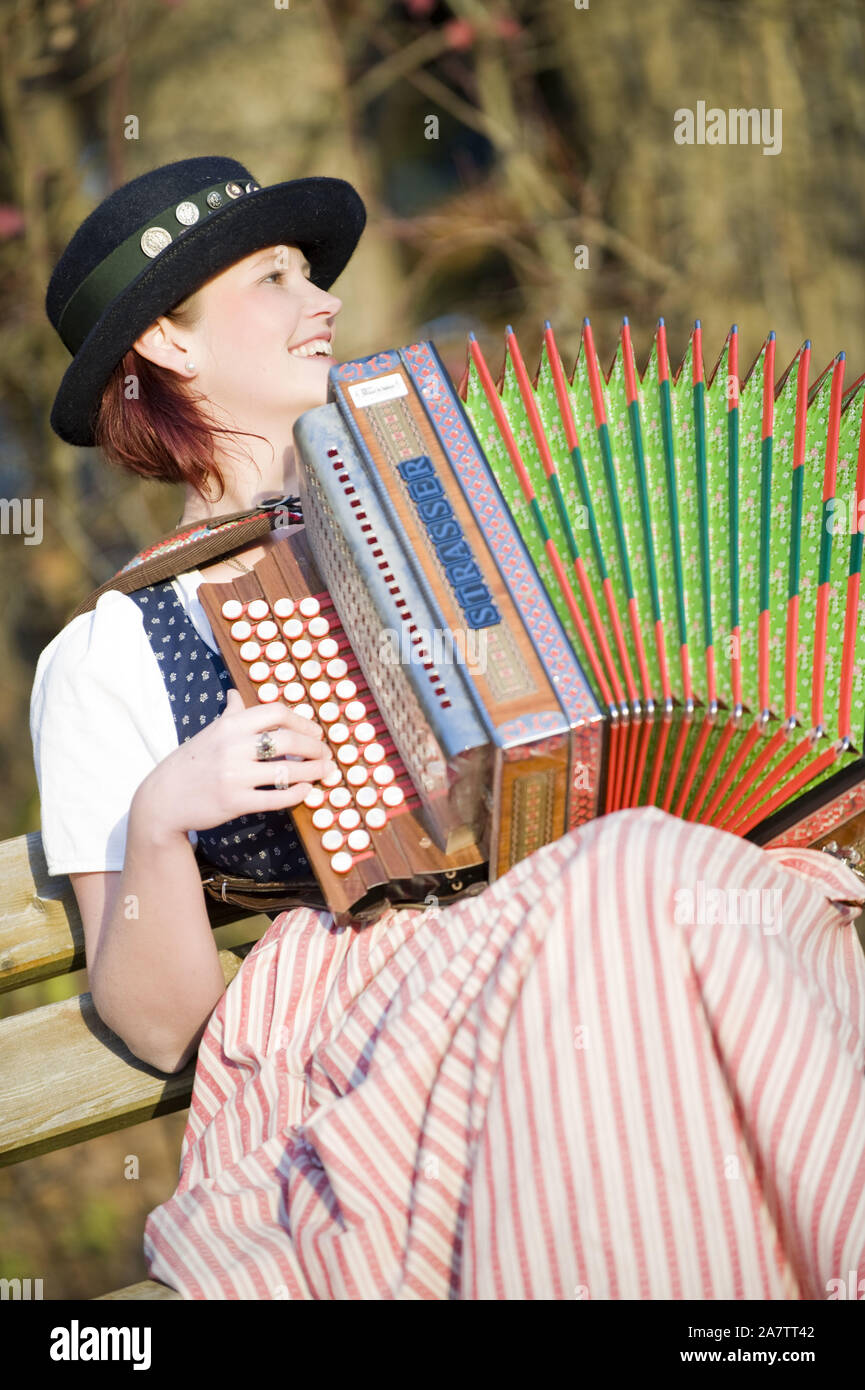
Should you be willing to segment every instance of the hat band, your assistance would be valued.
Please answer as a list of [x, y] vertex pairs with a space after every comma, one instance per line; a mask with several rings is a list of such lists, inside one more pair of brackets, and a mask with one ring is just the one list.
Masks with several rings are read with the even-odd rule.
[[109, 304], [168, 246], [190, 229], [246, 193], [258, 191], [261, 186], [252, 180], [242, 183], [231, 180], [213, 184], [168, 207], [133, 233], [90, 272], [70, 297], [59, 318], [57, 330], [62, 340], [72, 354], [76, 353]]

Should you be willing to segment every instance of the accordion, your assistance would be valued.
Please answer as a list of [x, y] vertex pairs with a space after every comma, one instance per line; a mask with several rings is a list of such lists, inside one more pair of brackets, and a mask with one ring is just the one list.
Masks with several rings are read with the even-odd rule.
[[587, 319], [575, 367], [568, 377], [548, 322], [537, 371], [530, 377], [511, 329], [495, 380], [473, 334], [458, 388], [429, 340], [332, 367], [327, 404], [301, 415], [294, 429], [305, 530], [275, 544], [249, 577], [200, 587], [199, 594], [236, 685], [246, 700], [280, 700], [323, 725], [339, 760], [334, 774], [291, 814], [335, 920], [373, 920], [389, 905], [449, 900], [482, 887], [532, 852], [595, 816], [647, 803], [765, 844], [813, 845], [865, 809], [865, 633], [859, 589], [865, 519], [865, 377], [845, 389], [843, 353], [809, 386], [810, 343], [806, 342], [776, 384], [775, 335], [768, 335], [750, 371], [740, 379], [738, 330], [732, 327], [712, 374], [705, 374], [699, 321], [679, 369], [671, 372], [662, 320], [646, 367], [639, 376], [627, 319], [609, 372], [602, 371]]

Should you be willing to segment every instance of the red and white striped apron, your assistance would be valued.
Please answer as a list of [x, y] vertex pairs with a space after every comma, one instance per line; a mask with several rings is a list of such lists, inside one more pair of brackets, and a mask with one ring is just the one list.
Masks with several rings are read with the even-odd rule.
[[[845, 866], [817, 852], [767, 851], [724, 832], [641, 807], [600, 818], [541, 849], [483, 892], [444, 909], [390, 911], [369, 929], [333, 928], [329, 915], [302, 908], [281, 914], [255, 946], [214, 1011], [201, 1042], [177, 1191], [146, 1220], [145, 1252], [150, 1274], [193, 1299], [365, 1298], [826, 1299], [829, 1279], [865, 1276], [865, 960], [848, 909], [831, 900], [865, 899], [862, 882]], [[745, 892], [761, 913], [731, 909]]]

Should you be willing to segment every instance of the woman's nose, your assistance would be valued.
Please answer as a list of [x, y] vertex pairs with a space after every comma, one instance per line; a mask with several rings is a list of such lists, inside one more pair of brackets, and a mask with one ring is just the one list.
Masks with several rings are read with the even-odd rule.
[[336, 315], [342, 309], [343, 301], [337, 296], [316, 286], [309, 284], [312, 291], [313, 311], [317, 314], [325, 312], [329, 315]]

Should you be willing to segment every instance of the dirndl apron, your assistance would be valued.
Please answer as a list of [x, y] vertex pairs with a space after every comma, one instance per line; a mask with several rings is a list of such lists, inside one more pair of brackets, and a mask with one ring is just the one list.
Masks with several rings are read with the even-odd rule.
[[808, 1299], [832, 1297], [833, 1280], [865, 1279], [865, 958], [852, 922], [865, 890], [850, 868], [817, 851], [765, 850], [725, 832], [645, 807], [603, 816], [543, 847], [482, 892], [444, 908], [388, 910], [372, 927], [335, 927], [329, 913], [302, 907], [277, 914], [219, 1001], [201, 1038], [176, 1192], [147, 1216], [143, 1245], [149, 1274], [192, 1299]]

